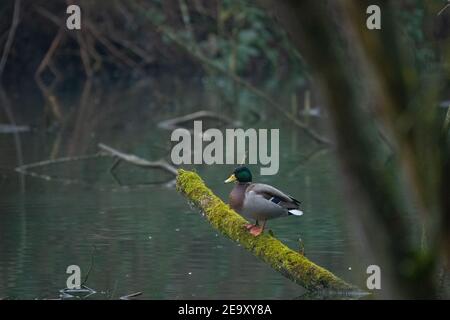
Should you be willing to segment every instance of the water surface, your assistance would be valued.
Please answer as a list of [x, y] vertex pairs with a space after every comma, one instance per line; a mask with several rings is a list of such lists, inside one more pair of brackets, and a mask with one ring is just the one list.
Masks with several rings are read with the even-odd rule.
[[[192, 209], [173, 187], [152, 182], [166, 181], [170, 177], [157, 171], [147, 170], [121, 165], [117, 171], [120, 181], [129, 187], [119, 186], [108, 172], [113, 159], [101, 158], [57, 164], [36, 168], [36, 173], [52, 177], [51, 181], [36, 177], [23, 177], [13, 170], [19, 163], [13, 134], [0, 134], [0, 297], [27, 299], [58, 298], [60, 290], [66, 287], [66, 267], [73, 264], [81, 266], [83, 278], [92, 265], [86, 285], [98, 292], [91, 298], [114, 299], [135, 292], [142, 292], [140, 299], [292, 299], [300, 297], [305, 293], [303, 289], [276, 272], [242, 248], [216, 232], [197, 211]], [[242, 122], [244, 127], [280, 128], [280, 170], [277, 176], [259, 176], [259, 168], [253, 165], [255, 180], [280, 187], [302, 201], [304, 216], [269, 221], [268, 226], [279, 239], [295, 250], [299, 248], [299, 237], [303, 241], [307, 257], [350, 282], [360, 283], [365, 271], [355, 249], [358, 245], [348, 230], [334, 155], [331, 150], [321, 149], [300, 130], [271, 112], [261, 111], [262, 117], [250, 117], [246, 109], [229, 107], [221, 103], [221, 98], [210, 92], [186, 90], [185, 95], [177, 91], [178, 100], [164, 103], [150, 99], [146, 82], [124, 92], [111, 87], [98, 89], [93, 86], [85, 89], [84, 98], [71, 93], [63, 94], [63, 105], [74, 106], [72, 120], [62, 127], [42, 130], [42, 100], [31, 98], [12, 98], [13, 110], [21, 110], [18, 122], [31, 125], [32, 131], [19, 133], [23, 164], [67, 156], [76, 156], [97, 153], [97, 142], [103, 142], [116, 148], [152, 160], [168, 156], [170, 132], [157, 127], [159, 121], [205, 108], [233, 117]], [[231, 186], [222, 183], [234, 168], [230, 165], [186, 166], [195, 169], [222, 199], [227, 199]], [[248, 109], [259, 110], [260, 104], [255, 102]]]

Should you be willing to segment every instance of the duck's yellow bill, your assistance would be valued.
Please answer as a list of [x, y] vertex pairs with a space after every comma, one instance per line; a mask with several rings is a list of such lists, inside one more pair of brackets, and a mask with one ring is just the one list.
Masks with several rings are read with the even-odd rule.
[[233, 182], [237, 180], [236, 176], [233, 174], [223, 182], [228, 183]]

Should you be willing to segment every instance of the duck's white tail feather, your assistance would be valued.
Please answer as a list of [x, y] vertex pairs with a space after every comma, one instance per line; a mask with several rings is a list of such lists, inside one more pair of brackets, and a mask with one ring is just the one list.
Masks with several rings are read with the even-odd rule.
[[289, 215], [301, 216], [303, 215], [303, 211], [295, 209], [292, 209], [288, 211], [289, 213]]

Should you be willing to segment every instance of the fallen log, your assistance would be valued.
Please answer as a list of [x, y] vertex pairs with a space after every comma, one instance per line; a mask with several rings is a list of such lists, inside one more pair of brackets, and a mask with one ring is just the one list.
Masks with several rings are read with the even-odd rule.
[[248, 222], [227, 205], [210, 190], [196, 173], [179, 169], [177, 179], [177, 190], [183, 194], [188, 200], [191, 203], [201, 211], [208, 221], [213, 227], [232, 240], [238, 243], [243, 247], [268, 264], [274, 269], [286, 277], [309, 291], [320, 291], [349, 293], [357, 291], [361, 292], [354, 286], [347, 283], [329, 271], [315, 264], [304, 256], [294, 251], [269, 234], [265, 233], [257, 237], [252, 236], [245, 230], [244, 225]]

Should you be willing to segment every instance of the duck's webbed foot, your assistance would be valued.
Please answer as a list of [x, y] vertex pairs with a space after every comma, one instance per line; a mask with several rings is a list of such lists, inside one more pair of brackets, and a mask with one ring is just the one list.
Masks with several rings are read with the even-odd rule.
[[248, 229], [251, 235], [252, 234], [254, 236], [259, 236], [264, 231], [266, 223], [266, 220], [263, 220], [263, 222], [262, 226], [259, 226], [258, 221], [256, 223], [256, 225], [255, 225], [249, 229]]
[[244, 227], [246, 230], [250, 230], [256, 226], [258, 225], [252, 224], [245, 224]]
[[255, 224], [252, 224], [248, 223], [250, 224], [245, 224], [244, 227], [246, 230], [251, 230], [253, 228], [258, 226], [259, 224], [258, 225], [258, 220], [256, 220]]
[[252, 234], [254, 236], [259, 236], [263, 231], [264, 230], [263, 227], [255, 225], [254, 227], [249, 230], [250, 234]]

